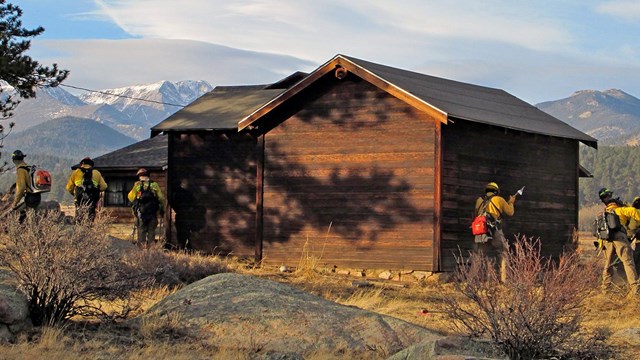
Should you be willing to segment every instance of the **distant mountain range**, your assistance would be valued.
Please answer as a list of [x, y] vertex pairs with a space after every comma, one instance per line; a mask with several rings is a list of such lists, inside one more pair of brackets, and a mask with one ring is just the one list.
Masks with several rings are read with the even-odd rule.
[[137, 140], [148, 138], [150, 134], [150, 128], [209, 91], [213, 88], [208, 82], [187, 80], [178, 82], [161, 81], [153, 84], [132, 86], [114, 89], [108, 89], [77, 96], [70, 93], [62, 87], [38, 89], [36, 98], [23, 100], [19, 105], [12, 120], [15, 124], [14, 132], [19, 132], [50, 120], [66, 116], [71, 117], [89, 119], [99, 122], [127, 136]]
[[[149, 137], [151, 127], [159, 123], [186, 105], [213, 89], [206, 81], [187, 80], [178, 82], [162, 81], [156, 83], [96, 91], [77, 96], [67, 91], [63, 87], [45, 88], [38, 91], [35, 99], [22, 100], [11, 119], [16, 125], [12, 133], [5, 140], [3, 153], [9, 152], [17, 148], [29, 153], [47, 154], [67, 158], [101, 155]], [[607, 91], [584, 90], [576, 92], [568, 98], [540, 103], [537, 107], [576, 128], [598, 139], [600, 145], [640, 145], [640, 100], [620, 90], [612, 89]]]
[[568, 98], [540, 103], [535, 105], [540, 109], [597, 139], [600, 145], [640, 145], [640, 99], [617, 89], [611, 89], [606, 91], [584, 90], [576, 92]]
[[54, 155], [60, 157], [80, 160], [86, 156], [94, 157], [134, 143], [136, 140], [94, 120], [67, 116], [53, 119], [32, 127], [27, 130], [9, 135], [4, 141], [4, 148], [11, 152], [16, 149], [20, 149], [26, 153]]
[[[126, 146], [150, 136], [150, 128], [206, 93], [212, 90], [212, 86], [204, 81], [185, 81], [177, 82], [161, 81], [157, 83], [102, 90], [78, 96], [72, 94], [61, 87], [40, 89], [35, 99], [24, 100], [19, 104], [11, 121], [17, 125], [4, 141], [0, 163], [11, 160], [9, 154], [17, 148], [28, 154], [27, 162], [38, 164], [52, 171], [55, 179], [54, 190], [47, 195], [50, 199], [70, 199], [64, 188], [71, 166], [86, 156], [96, 157]], [[540, 109], [597, 139], [600, 145], [640, 145], [640, 100], [620, 90], [612, 89], [607, 91], [581, 90], [564, 99], [545, 102], [535, 105]], [[0, 173], [0, 193], [16, 180], [14, 171]], [[4, 86], [2, 96], [8, 92]], [[608, 148], [602, 148], [605, 155]]]

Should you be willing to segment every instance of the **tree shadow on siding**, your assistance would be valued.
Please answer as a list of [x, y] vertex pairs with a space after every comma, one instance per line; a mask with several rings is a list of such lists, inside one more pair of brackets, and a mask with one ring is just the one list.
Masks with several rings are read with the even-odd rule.
[[[399, 100], [367, 83], [353, 78], [337, 91], [331, 92], [336, 80], [327, 77], [320, 80], [309, 89], [288, 100], [287, 106], [273, 110], [262, 118], [253, 132], [254, 138], [267, 133], [268, 147], [265, 151], [265, 165], [264, 234], [264, 242], [286, 243], [310, 227], [323, 234], [331, 224], [331, 234], [352, 241], [355, 248], [365, 249], [381, 239], [382, 234], [405, 224], [426, 224], [419, 233], [415, 226], [407, 233], [392, 235], [395, 240], [423, 238], [433, 222], [433, 173], [422, 178], [411, 173], [401, 162], [391, 166], [379, 165], [362, 153], [362, 162], [354, 164], [342, 164], [338, 161], [329, 161], [324, 168], [315, 166], [307, 160], [297, 161], [286, 145], [269, 136], [269, 132], [278, 126], [281, 131], [289, 131], [287, 120], [294, 116], [303, 124], [322, 124], [347, 136], [358, 136], [360, 129], [389, 130], [383, 126], [391, 121], [388, 109], [393, 108], [393, 116], [413, 120], [416, 112], [408, 106], [395, 106]], [[181, 164], [190, 170], [190, 178], [206, 180], [189, 184], [190, 190], [197, 194], [195, 200], [202, 208], [201, 243], [214, 243], [219, 251], [232, 250], [238, 242], [247, 248], [254, 245], [256, 232], [256, 152], [235, 145], [242, 136], [229, 134], [228, 138], [209, 136], [188, 145], [193, 150], [185, 150], [179, 145], [174, 145], [174, 151], [194, 151], [182, 157], [182, 161], [205, 165], [200, 167]], [[393, 151], [403, 152], [403, 145], [397, 146], [393, 141], [386, 144]], [[349, 144], [343, 143], [341, 151], [349, 152]], [[331, 138], [325, 138], [324, 145], [331, 147]], [[424, 160], [431, 154], [422, 149]], [[376, 147], [375, 136], [372, 143], [364, 146]], [[314, 145], [310, 143], [307, 147], [313, 153]], [[307, 126], [304, 131], [318, 131]], [[301, 134], [293, 133], [286, 136], [297, 137]]]
[[[356, 248], [366, 249], [378, 240], [383, 232], [391, 230], [403, 224], [429, 221], [427, 207], [416, 207], [410, 194], [417, 189], [407, 181], [398, 176], [394, 175], [393, 171], [373, 166], [366, 168], [331, 168], [327, 176], [321, 178], [308, 175], [309, 171], [304, 165], [286, 160], [286, 156], [278, 150], [276, 145], [271, 145], [267, 159], [269, 175], [265, 196], [264, 216], [265, 220], [265, 242], [286, 242], [303, 231], [306, 226], [311, 226], [319, 232], [326, 230], [331, 223], [331, 234], [357, 242]], [[276, 208], [274, 203], [283, 206]]]

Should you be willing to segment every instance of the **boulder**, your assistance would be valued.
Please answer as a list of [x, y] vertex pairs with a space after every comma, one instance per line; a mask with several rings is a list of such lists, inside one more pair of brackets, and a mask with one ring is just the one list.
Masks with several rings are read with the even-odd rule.
[[24, 295], [18, 291], [11, 281], [11, 274], [6, 270], [0, 270], [0, 323], [10, 325], [22, 322], [29, 317], [28, 303]]
[[207, 344], [223, 348], [245, 349], [253, 353], [293, 356], [315, 356], [367, 358], [384, 358], [414, 344], [426, 341], [434, 341], [441, 337], [429, 330], [402, 320], [353, 307], [337, 304], [288, 285], [248, 275], [226, 273], [211, 276], [191, 284], [162, 300], [134, 321], [140, 326], [145, 326], [178, 320], [184, 328], [200, 337], [204, 337]]
[[10, 272], [0, 268], [0, 341], [10, 341], [15, 334], [32, 329], [32, 324], [29, 315], [28, 303], [26, 298], [23, 294], [19, 292], [15, 286]]
[[499, 360], [506, 359], [503, 355], [488, 342], [457, 336], [448, 336], [437, 340], [422, 342], [411, 346], [391, 356], [386, 360]]

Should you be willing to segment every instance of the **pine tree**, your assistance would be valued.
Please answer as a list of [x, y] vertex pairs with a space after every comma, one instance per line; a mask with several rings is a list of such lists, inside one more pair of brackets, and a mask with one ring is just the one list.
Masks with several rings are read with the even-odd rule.
[[[0, 120], [7, 120], [13, 115], [13, 111], [20, 102], [19, 98], [28, 99], [36, 96], [36, 88], [46, 86], [57, 87], [68, 75], [68, 70], [59, 70], [56, 63], [49, 67], [43, 66], [24, 53], [30, 49], [31, 43], [29, 39], [39, 35], [44, 32], [44, 28], [40, 26], [34, 29], [23, 28], [21, 19], [23, 12], [21, 8], [9, 3], [4, 0], [0, 0]], [[5, 125], [0, 123], [0, 149], [4, 139], [9, 133], [15, 123], [9, 122], [9, 131], [5, 132]], [[15, 94], [3, 93], [3, 85], [9, 85], [14, 89]], [[7, 161], [0, 165], [0, 174], [6, 169]]]
[[[29, 39], [39, 35], [44, 32], [44, 28], [40, 26], [34, 29], [23, 28], [21, 19], [23, 12], [21, 8], [9, 3], [4, 0], [0, 0], [0, 78], [14, 88], [18, 96], [24, 99], [36, 97], [36, 88], [46, 86], [58, 86], [68, 75], [68, 70], [59, 70], [57, 64], [53, 64], [51, 67], [43, 66], [24, 53], [29, 50], [31, 43]], [[5, 120], [12, 116], [12, 112], [20, 101], [13, 96], [0, 93], [0, 120]], [[0, 135], [3, 129], [0, 126]]]

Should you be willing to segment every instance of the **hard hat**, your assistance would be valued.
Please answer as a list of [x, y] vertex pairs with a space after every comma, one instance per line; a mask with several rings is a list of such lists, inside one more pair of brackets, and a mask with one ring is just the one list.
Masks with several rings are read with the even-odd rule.
[[93, 160], [89, 157], [85, 157], [80, 161], [80, 165], [88, 165], [92, 167], [94, 166], [94, 164]]
[[633, 199], [632, 206], [635, 208], [640, 209], [640, 196], [638, 196]]
[[148, 171], [144, 168], [141, 168], [137, 171], [136, 176], [147, 176], [149, 175]]
[[611, 197], [613, 194], [614, 193], [610, 190], [606, 188], [602, 188], [598, 191], [598, 195], [601, 200], [603, 200], [608, 197]]
[[494, 182], [490, 182], [486, 185], [485, 190], [488, 192], [492, 192], [499, 193], [500, 191], [499, 186]]
[[15, 150], [12, 154], [12, 160], [22, 160], [27, 156], [20, 150]]

